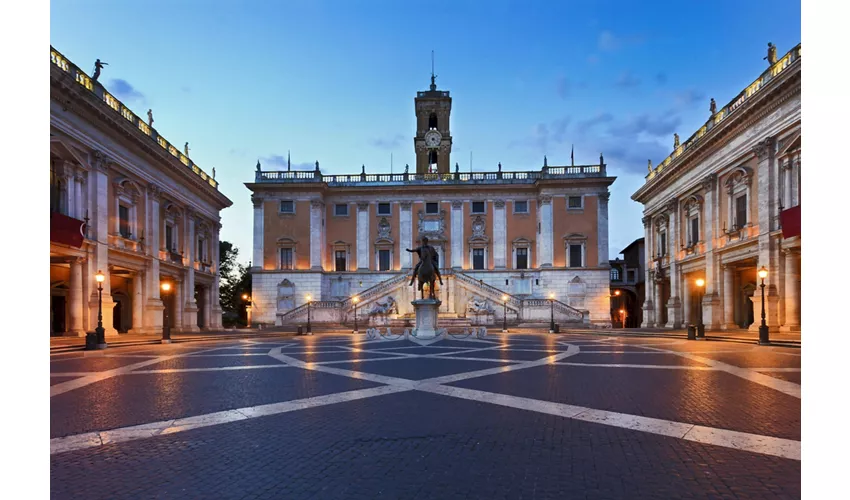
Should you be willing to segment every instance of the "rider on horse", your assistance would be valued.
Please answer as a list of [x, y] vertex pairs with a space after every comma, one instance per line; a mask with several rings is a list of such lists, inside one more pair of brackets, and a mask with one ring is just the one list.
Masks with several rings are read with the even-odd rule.
[[426, 255], [430, 252], [432, 259], [434, 271], [441, 285], [443, 284], [439, 271], [439, 257], [434, 247], [428, 245], [428, 237], [422, 237], [422, 245], [412, 250], [408, 249], [404, 249], [408, 252], [415, 253], [419, 256], [420, 260], [415, 267], [411, 279], [410, 286], [413, 286], [415, 278], [418, 276], [418, 272], [421, 265], [422, 264], [423, 250], [426, 251]]

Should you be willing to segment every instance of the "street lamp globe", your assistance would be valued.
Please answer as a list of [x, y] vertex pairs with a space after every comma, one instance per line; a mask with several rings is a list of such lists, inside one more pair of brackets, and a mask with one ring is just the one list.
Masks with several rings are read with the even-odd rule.
[[248, 296], [247, 294], [243, 294], [242, 297], [243, 300], [248, 300]]
[[758, 277], [762, 279], [764, 279], [767, 277], [768, 273], [767, 267], [763, 266], [758, 270]]
[[555, 294], [554, 292], [550, 292], [549, 297], [550, 300], [554, 300], [555, 298]]
[[101, 283], [103, 283], [105, 280], [105, 275], [99, 269], [95, 276], [96, 282]]
[[705, 284], [705, 280], [701, 278], [696, 280], [696, 285], [699, 287], [703, 287]]
[[163, 282], [161, 285], [161, 289], [166, 292], [170, 291], [171, 287], [171, 284], [168, 282]]
[[621, 292], [619, 291], [621, 290], [615, 290], [614, 293], [615, 296], [619, 296]]
[[306, 300], [307, 302], [311, 302], [312, 300], [312, 296], [309, 294], [306, 295]]

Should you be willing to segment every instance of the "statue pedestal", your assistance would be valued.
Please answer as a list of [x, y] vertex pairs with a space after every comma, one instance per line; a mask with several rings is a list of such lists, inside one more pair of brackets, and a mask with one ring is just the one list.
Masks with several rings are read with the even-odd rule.
[[437, 337], [437, 321], [438, 311], [441, 304], [441, 300], [431, 299], [420, 299], [411, 302], [414, 308], [416, 321], [414, 332], [414, 336], [419, 339], [432, 339]]
[[494, 323], [494, 313], [490, 311], [484, 311], [480, 312], [468, 312], [466, 317], [470, 319], [470, 324], [476, 326], [492, 326]]

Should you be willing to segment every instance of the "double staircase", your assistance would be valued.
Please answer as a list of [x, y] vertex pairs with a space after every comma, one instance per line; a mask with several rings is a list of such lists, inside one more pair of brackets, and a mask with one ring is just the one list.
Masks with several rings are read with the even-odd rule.
[[[585, 313], [557, 300], [517, 297], [457, 270], [445, 269], [442, 274], [447, 287], [449, 280], [455, 280], [455, 296], [461, 288], [469, 295], [482, 297], [490, 302], [500, 323], [502, 314], [506, 309], [508, 322], [512, 324], [535, 324], [548, 323], [550, 315], [553, 311], [557, 323], [587, 324], [588, 320]], [[402, 288], [408, 286], [409, 277], [405, 274], [399, 274], [357, 294], [358, 325], [369, 325], [369, 312], [372, 305], [392, 295], [398, 303], [406, 296], [415, 297], [418, 293], [410, 293]], [[309, 305], [313, 324], [335, 324], [353, 327], [354, 296], [343, 300], [314, 301]], [[472, 326], [470, 318], [443, 311], [438, 315], [438, 326], [452, 330], [461, 330]], [[278, 326], [306, 323], [308, 306], [304, 304], [293, 309], [277, 314]], [[385, 325], [395, 330], [416, 326], [412, 311], [386, 319]]]

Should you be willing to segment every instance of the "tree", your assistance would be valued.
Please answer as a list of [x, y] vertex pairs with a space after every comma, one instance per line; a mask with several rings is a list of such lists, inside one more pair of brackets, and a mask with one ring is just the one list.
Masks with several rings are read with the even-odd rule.
[[243, 291], [237, 290], [237, 285], [244, 281], [246, 273], [250, 281], [250, 274], [247, 273], [247, 268], [236, 261], [240, 251], [232, 243], [225, 241], [219, 241], [219, 247], [220, 301], [221, 306], [224, 313], [234, 314], [238, 312]]

